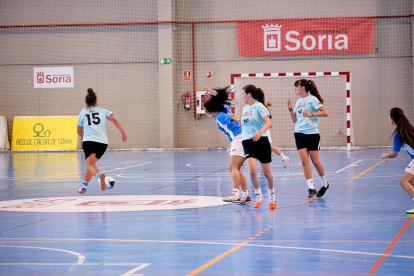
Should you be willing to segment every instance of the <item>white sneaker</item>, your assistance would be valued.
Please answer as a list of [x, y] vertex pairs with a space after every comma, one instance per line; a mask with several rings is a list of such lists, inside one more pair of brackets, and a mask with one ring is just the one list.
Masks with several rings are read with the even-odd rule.
[[288, 165], [289, 163], [289, 159], [286, 155], [285, 159], [282, 160], [282, 162], [284, 163], [284, 167], [285, 169]]
[[83, 185], [77, 190], [79, 192], [77, 193], [84, 194], [85, 194], [87, 190], [87, 186]]
[[256, 194], [256, 200], [254, 206], [254, 208], [259, 208], [261, 205], [261, 203], [264, 198], [265, 197], [261, 194]]
[[223, 198], [223, 201], [227, 202], [240, 203], [241, 201], [241, 200], [240, 196], [238, 196], [234, 194], [230, 195], [226, 197]]
[[245, 205], [249, 203], [251, 203], [251, 197], [247, 195], [247, 197], [245, 198], [241, 197], [241, 202], [238, 204], [242, 205]]

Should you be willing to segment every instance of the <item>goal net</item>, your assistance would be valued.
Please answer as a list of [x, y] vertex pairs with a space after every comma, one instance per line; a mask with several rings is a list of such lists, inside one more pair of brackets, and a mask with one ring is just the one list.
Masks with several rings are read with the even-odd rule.
[[312, 79], [315, 83], [324, 101], [324, 106], [328, 112], [328, 117], [319, 119], [319, 129], [321, 136], [321, 148], [342, 148], [350, 150], [352, 146], [351, 109], [350, 88], [349, 72], [303, 72], [301, 73], [271, 73], [265, 74], [261, 73], [235, 74], [232, 75], [232, 83], [234, 86], [234, 101], [236, 114], [240, 115], [244, 104], [240, 99], [241, 91], [245, 85], [252, 84], [264, 90], [266, 102], [271, 103], [270, 110], [272, 117], [272, 122], [273, 126], [270, 131], [272, 140], [274, 145], [286, 148], [295, 148], [293, 136], [295, 126], [290, 117], [289, 112], [287, 112], [287, 100], [290, 99], [293, 107], [297, 99], [294, 93], [294, 82], [299, 79]]

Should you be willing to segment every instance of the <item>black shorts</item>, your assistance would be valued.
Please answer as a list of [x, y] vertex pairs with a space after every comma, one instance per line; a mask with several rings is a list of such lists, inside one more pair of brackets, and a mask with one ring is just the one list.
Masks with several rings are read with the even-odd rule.
[[253, 139], [245, 140], [242, 141], [243, 146], [245, 155], [246, 155], [246, 158], [253, 158], [257, 159], [261, 163], [270, 163], [271, 161], [271, 153], [272, 153], [270, 144], [268, 138], [269, 137], [261, 137], [258, 141], [254, 142]]
[[298, 150], [305, 148], [309, 151], [319, 151], [320, 149], [320, 135], [318, 134], [308, 134], [298, 133], [294, 133], [295, 140], [297, 149]]
[[82, 145], [83, 145], [83, 150], [85, 154], [85, 160], [92, 154], [94, 153], [97, 159], [99, 159], [102, 157], [106, 150], [108, 146], [107, 144], [100, 143], [92, 141], [84, 141]]

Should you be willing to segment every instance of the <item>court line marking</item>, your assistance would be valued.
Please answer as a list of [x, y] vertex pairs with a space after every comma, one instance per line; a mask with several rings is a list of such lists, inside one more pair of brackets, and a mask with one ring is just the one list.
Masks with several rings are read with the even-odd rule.
[[122, 276], [137, 275], [135, 276], [142, 275], [144, 274], [133, 274], [133, 273], [142, 269], [150, 265], [149, 263], [145, 263], [121, 275]]
[[[191, 240], [185, 241], [165, 241], [143, 240], [125, 240], [103, 239], [54, 239], [32, 238], [0, 238], [0, 242], [5, 243], [65, 243], [88, 242], [103, 242], [126, 243], [136, 242], [138, 243], [147, 241], [152, 242], [175, 243], [200, 243], [204, 244], [209, 243], [214, 244], [218, 243], [223, 244], [228, 244], [235, 245], [240, 243], [241, 241], [234, 240], [230, 243], [224, 243], [219, 240], [213, 240], [207, 241], [199, 240], [195, 241]], [[267, 243], [271, 242], [278, 243], [336, 243], [389, 243], [392, 241], [386, 240], [328, 240], [324, 241], [310, 240], [261, 240], [257, 242], [263, 243]], [[405, 240], [399, 242], [403, 243], [414, 243], [414, 240]], [[268, 231], [267, 228], [263, 230]]]
[[354, 167], [358, 165], [355, 165], [359, 163], [364, 160], [362, 160], [362, 159], [358, 161], [343, 168], [335, 172], [336, 173], [338, 173], [350, 167]]
[[330, 226], [346, 225], [353, 224], [357, 224], [361, 223], [372, 222], [369, 220], [363, 220], [354, 222], [353, 221], [349, 222], [337, 223], [327, 224], [323, 224], [316, 226], [305, 226], [304, 229], [309, 228], [316, 228]]
[[[215, 168], [224, 167], [222, 166], [203, 165], [194, 165], [190, 163], [189, 163], [185, 165], [186, 167], [201, 168]], [[284, 165], [282, 164], [278, 165], [272, 164], [271, 166], [272, 168], [279, 167], [283, 167]], [[302, 165], [302, 163], [292, 163], [288, 165], [290, 166], [297, 165]], [[247, 165], [243, 165], [242, 168], [247, 168]]]
[[[105, 262], [100, 263], [92, 267], [85, 270], [80, 273], [81, 275], [83, 274], [87, 274], [92, 271], [98, 268], [102, 267], [108, 263], [110, 263], [115, 260], [120, 258], [121, 256], [122, 255], [117, 255], [117, 256]], [[73, 269], [71, 268], [69, 271], [70, 271]]]
[[[75, 172], [68, 173], [52, 176], [45, 177], [41, 178], [35, 179], [30, 180], [16, 183], [16, 185], [19, 185], [34, 182], [48, 179], [62, 177], [66, 176], [79, 174], [79, 173], [83, 171], [79, 171]], [[140, 160], [135, 160], [131, 161], [125, 162], [124, 163], [107, 166], [102, 168], [103, 169], [112, 167], [117, 166], [118, 166], [135, 162], [137, 162]]]
[[205, 264], [188, 274], [185, 275], [188, 276], [193, 276], [204, 270], [210, 266], [214, 264], [222, 259], [227, 256], [239, 249], [243, 246], [250, 242], [248, 241], [244, 241], [226, 252], [217, 257], [209, 262]]
[[[178, 240], [174, 241], [148, 240], [134, 240], [104, 239], [39, 239], [9, 238], [6, 239], [10, 239], [20, 243], [23, 242], [39, 241], [46, 242], [103, 242], [126, 243], [167, 243], [190, 244], [215, 245], [234, 246], [239, 246], [245, 242], [243, 246], [248, 247], [258, 247], [275, 248], [282, 249], [303, 250], [327, 252], [331, 252], [353, 254], [361, 255], [378, 256], [380, 257], [384, 255], [384, 253], [374, 253], [358, 251], [337, 250], [333, 249], [310, 248], [304, 247], [283, 246], [271, 245], [247, 244], [253, 241], [247, 241], [234, 243], [224, 242], [196, 241], [182, 241]], [[409, 259], [413, 259], [414, 261], [414, 256], [398, 255], [387, 254], [387, 257], [391, 257]], [[316, 241], [287, 241], [292, 243], [299, 242], [309, 242], [316, 243]], [[324, 241], [323, 243], [327, 243], [338, 242], [342, 243], [345, 241]], [[270, 242], [268, 241], [256, 241], [254, 242]], [[285, 241], [271, 241], [274, 242], [287, 242]], [[2, 242], [7, 242], [3, 240], [7, 238], [2, 238]], [[348, 241], [351, 242], [362, 242], [360, 241]], [[371, 243], [375, 241], [364, 241]], [[414, 219], [414, 215], [412, 215], [411, 219]], [[377, 241], [382, 243], [385, 241]]]
[[361, 176], [370, 171], [379, 165], [383, 163], [387, 162], [387, 159], [386, 159], [382, 160], [382, 161], [378, 163], [366, 170], [356, 176], [344, 184], [344, 185], [348, 185], [349, 184], [353, 181], [357, 179]]
[[[46, 266], [50, 266], [73, 265], [73, 263], [0, 263], [0, 266], [4, 266], [23, 265], [29, 265]], [[106, 263], [103, 265], [108, 266], [132, 266], [143, 265], [146, 263]], [[82, 266], [94, 266], [102, 264], [103, 263], [82, 263]], [[149, 265], [150, 265], [150, 263], [146, 264]]]
[[185, 167], [204, 168], [223, 168], [223, 166], [219, 166], [203, 165], [193, 165], [190, 163], [185, 165], [187, 166]]
[[405, 231], [414, 219], [414, 215], [410, 215], [412, 216], [407, 220], [403, 226], [399, 231], [382, 255], [373, 266], [370, 271], [369, 273], [371, 274], [375, 274], [378, 270], [387, 257], [390, 256], [389, 254], [393, 249], [398, 242], [401, 237], [404, 233]]
[[139, 164], [126, 167], [114, 168], [116, 169], [105, 171], [105, 173], [108, 172], [119, 170], [121, 170], [131, 168], [140, 166], [153, 163], [154, 162], [145, 162], [147, 163], [143, 163]]
[[[57, 251], [67, 253], [74, 255], [77, 257], [78, 257], [78, 262], [77, 260], [76, 265], [78, 265], [83, 264], [86, 258], [85, 257], [85, 256], [79, 253], [72, 251], [60, 249], [50, 248], [41, 247], [23, 246], [18, 246], [10, 245], [12, 246], [4, 245], [0, 245], [0, 247], [16, 248], [20, 248], [39, 249], [44, 250]], [[73, 266], [73, 263], [72, 264]]]
[[[79, 258], [75, 265], [82, 265], [80, 264], [87, 265], [93, 265], [94, 267], [89, 269], [84, 272], [87, 272], [93, 270], [97, 267], [100, 267], [106, 265], [126, 265], [124, 264], [102, 263], [91, 263], [85, 264], [84, 262], [86, 258], [85, 257], [85, 256], [79, 253], [72, 251], [60, 249], [52, 248], [39, 247], [25, 246], [16, 246], [0, 245], [0, 247], [15, 248], [39, 249], [44, 250], [57, 251], [67, 253], [74, 255]], [[122, 276], [139, 275], [141, 274], [133, 274], [133, 273], [142, 269], [150, 265], [150, 263], [139, 263], [135, 264], [131, 263], [132, 264], [125, 264], [128, 265], [140, 265], [133, 269], [121, 275]], [[28, 266], [37, 265], [74, 265], [73, 263], [61, 263], [57, 264], [49, 263], [0, 263], [0, 265], [30, 265]]]
[[228, 169], [229, 168], [225, 168], [217, 171], [210, 172], [200, 175], [187, 179], [170, 184], [158, 187], [154, 189], [147, 191], [152, 192], [161, 189], [171, 186], [177, 185], [178, 184], [182, 184], [186, 182], [194, 180], [198, 178], [202, 178], [202, 177], [214, 174]]

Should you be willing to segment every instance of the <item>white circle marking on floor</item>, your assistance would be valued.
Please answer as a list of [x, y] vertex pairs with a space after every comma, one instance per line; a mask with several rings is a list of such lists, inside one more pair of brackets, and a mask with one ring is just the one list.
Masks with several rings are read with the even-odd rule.
[[119, 212], [142, 211], [165, 210], [172, 210], [221, 206], [229, 203], [223, 202], [222, 197], [182, 195], [114, 195], [112, 196], [85, 196], [63, 197], [36, 198], [2, 201], [0, 201], [0, 211], [25, 212], [42, 212], [65, 213], [104, 212]]

